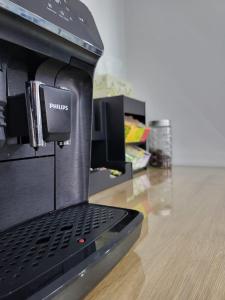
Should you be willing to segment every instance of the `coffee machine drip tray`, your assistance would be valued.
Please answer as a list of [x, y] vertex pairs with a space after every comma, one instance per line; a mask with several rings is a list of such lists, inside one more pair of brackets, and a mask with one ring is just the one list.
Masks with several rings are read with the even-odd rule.
[[[122, 237], [120, 235], [123, 231], [123, 239], [133, 231], [129, 228], [129, 234], [123, 230], [139, 217], [138, 223], [141, 223], [140, 216], [137, 212], [133, 211], [85, 203], [47, 214], [17, 226], [7, 231], [0, 234], [0, 299], [27, 299], [45, 287], [45, 293], [37, 297], [39, 298], [46, 297], [53, 293], [55, 289], [53, 282], [75, 268], [75, 272], [66, 278], [56, 284], [56, 288], [63, 287], [70, 280], [77, 277], [81, 279], [81, 275], [91, 262], [98, 261], [102, 256], [100, 253], [103, 248], [109, 252], [113, 247]], [[137, 223], [132, 227], [137, 229]], [[84, 262], [89, 260], [86, 265]], [[95, 281], [92, 277], [91, 282]]]

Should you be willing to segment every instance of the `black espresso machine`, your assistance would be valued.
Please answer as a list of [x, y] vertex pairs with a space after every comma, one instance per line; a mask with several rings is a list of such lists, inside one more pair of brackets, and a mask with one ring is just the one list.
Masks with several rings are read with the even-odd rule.
[[140, 235], [143, 215], [135, 211], [92, 204], [88, 203], [88, 188], [90, 161], [93, 77], [96, 65], [103, 52], [103, 45], [91, 13], [82, 2], [75, 0], [0, 0], [0, 218], [0, 299], [59, 299], [80, 299], [100, 281], [127, 252]]

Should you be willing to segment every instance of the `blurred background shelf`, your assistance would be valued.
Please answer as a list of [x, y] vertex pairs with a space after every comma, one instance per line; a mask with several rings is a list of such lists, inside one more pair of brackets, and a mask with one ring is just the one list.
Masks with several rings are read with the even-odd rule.
[[[144, 102], [140, 101], [122, 95], [112, 97], [100, 98], [94, 100], [92, 136], [92, 153], [91, 168], [94, 170], [90, 174], [89, 194], [92, 195], [100, 191], [111, 187], [121, 183], [130, 179], [132, 179], [133, 175], [132, 164], [126, 161], [126, 146], [137, 146], [145, 150], [146, 150], [146, 142], [125, 143], [125, 116], [131, 116], [142, 123], [146, 125], [146, 119], [145, 112], [146, 110]], [[110, 173], [110, 169], [121, 171], [121, 175], [115, 178], [111, 178]], [[106, 168], [106, 170], [99, 170], [99, 168]]]
[[[140, 122], [144, 124], [146, 124], [146, 103], [138, 100], [123, 96], [121, 96], [124, 104], [124, 117], [132, 117]], [[136, 145], [146, 150], [147, 146], [146, 147], [146, 142], [140, 142], [129, 142], [125, 144], [128, 145]]]
[[[95, 171], [91, 172], [90, 177], [89, 190], [89, 194], [92, 195], [97, 193], [101, 191], [112, 187], [122, 183], [129, 180], [133, 178], [132, 164], [130, 163], [125, 163], [125, 166], [124, 173], [120, 176], [111, 179], [111, 175], [110, 170]], [[116, 168], [115, 164], [113, 164], [113, 168]]]

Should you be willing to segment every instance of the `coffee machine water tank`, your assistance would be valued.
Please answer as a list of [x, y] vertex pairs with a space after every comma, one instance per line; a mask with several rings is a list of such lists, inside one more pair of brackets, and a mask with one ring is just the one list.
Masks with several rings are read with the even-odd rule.
[[81, 299], [103, 278], [128, 251], [140, 234], [143, 217], [141, 213], [132, 210], [103, 206], [89, 203], [88, 196], [91, 144], [93, 78], [96, 65], [103, 52], [103, 45], [91, 13], [83, 3], [77, 0], [41, 0], [37, 1], [19, 0], [0, 0], [0, 191], [0, 299], [38, 299], [63, 298], [76, 300]]

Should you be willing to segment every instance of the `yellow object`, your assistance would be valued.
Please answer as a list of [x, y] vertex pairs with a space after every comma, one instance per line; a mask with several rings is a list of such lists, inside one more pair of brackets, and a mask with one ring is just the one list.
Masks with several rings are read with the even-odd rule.
[[134, 143], [139, 142], [141, 141], [145, 131], [145, 125], [141, 123], [137, 120], [133, 119], [133, 117], [126, 117], [125, 120], [125, 139], [126, 143]]
[[145, 130], [145, 128], [140, 128], [135, 126], [131, 126], [130, 129], [130, 130], [126, 138], [126, 143], [131, 143], [140, 142]]
[[131, 130], [131, 127], [129, 125], [125, 124], [125, 140], [127, 140], [127, 138]]

